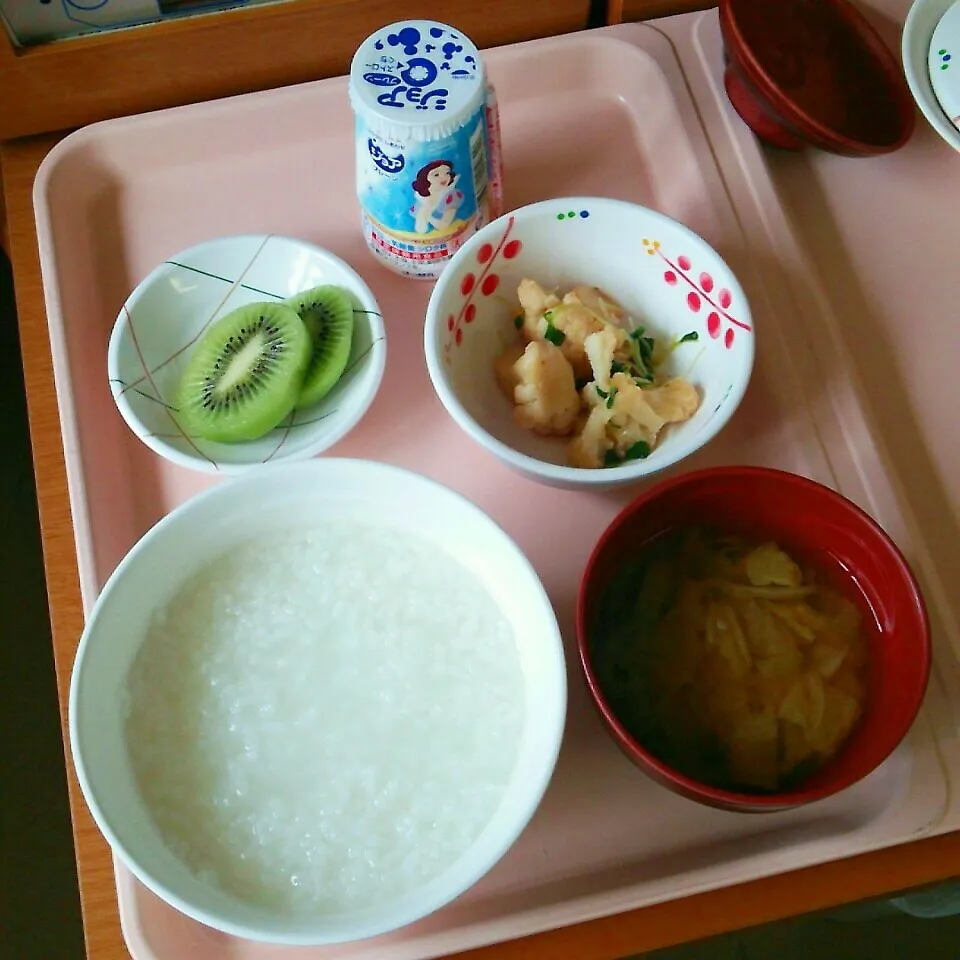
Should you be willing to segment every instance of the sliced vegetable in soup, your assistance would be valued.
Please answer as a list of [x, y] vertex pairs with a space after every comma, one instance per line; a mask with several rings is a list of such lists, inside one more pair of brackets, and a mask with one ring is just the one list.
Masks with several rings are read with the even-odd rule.
[[661, 760], [687, 776], [718, 787], [761, 793], [790, 789], [838, 752], [856, 725], [864, 708], [866, 649], [858, 608], [817, 570], [804, 568], [774, 542], [750, 543], [741, 538], [698, 528], [658, 537], [618, 573], [606, 591], [598, 618], [594, 657], [596, 671], [605, 699], [631, 736]]

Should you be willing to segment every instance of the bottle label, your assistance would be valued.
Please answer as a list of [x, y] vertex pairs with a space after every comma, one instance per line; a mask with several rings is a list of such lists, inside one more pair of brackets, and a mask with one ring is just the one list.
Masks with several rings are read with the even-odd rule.
[[363, 215], [364, 236], [374, 253], [413, 276], [436, 276], [450, 255], [489, 218], [489, 169], [486, 113], [482, 105], [469, 120], [449, 137], [423, 141], [404, 142], [375, 135], [358, 115], [355, 122], [356, 146], [357, 195]]

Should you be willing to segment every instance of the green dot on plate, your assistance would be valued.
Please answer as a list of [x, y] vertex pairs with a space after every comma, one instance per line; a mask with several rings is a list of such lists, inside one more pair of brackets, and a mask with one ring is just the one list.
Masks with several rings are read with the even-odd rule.
[[567, 213], [567, 218], [572, 218], [576, 216], [576, 215], [575, 211], [571, 211]]
[[938, 51], [938, 55], [942, 55], [946, 53], [946, 51], [945, 49], [941, 49]]
[[559, 220], [563, 220], [565, 217], [566, 216], [562, 213], [561, 213], [557, 215], [557, 219]]
[[947, 70], [949, 66], [949, 64], [943, 64], [940, 69], [943, 71]]

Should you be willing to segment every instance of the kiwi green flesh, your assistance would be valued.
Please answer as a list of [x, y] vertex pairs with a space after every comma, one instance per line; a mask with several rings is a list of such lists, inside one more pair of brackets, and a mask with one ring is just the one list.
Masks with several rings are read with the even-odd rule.
[[277, 427], [292, 410], [298, 398], [311, 357], [310, 337], [297, 312], [284, 303], [253, 303], [237, 309], [211, 325], [192, 349], [180, 381], [176, 401], [181, 425], [187, 434], [218, 442], [229, 443], [258, 439]]
[[287, 300], [287, 304], [296, 309], [311, 339], [312, 355], [296, 405], [298, 410], [315, 404], [328, 394], [343, 374], [350, 356], [354, 324], [353, 306], [350, 298], [341, 288], [331, 285], [324, 285], [303, 292]]

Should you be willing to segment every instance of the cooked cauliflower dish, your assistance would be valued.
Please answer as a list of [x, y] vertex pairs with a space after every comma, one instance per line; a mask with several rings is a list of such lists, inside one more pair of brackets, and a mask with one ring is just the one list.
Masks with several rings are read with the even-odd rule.
[[523, 279], [517, 289], [520, 311], [514, 321], [519, 336], [495, 359], [494, 372], [501, 388], [514, 405], [516, 423], [539, 434], [567, 438], [567, 459], [571, 466], [587, 468], [609, 467], [649, 456], [668, 424], [686, 421], [696, 413], [701, 400], [695, 386], [681, 377], [665, 377], [659, 372], [664, 360], [678, 344], [699, 339], [695, 331], [670, 344], [657, 343], [642, 326], [637, 326], [622, 307], [597, 287], [575, 286], [561, 297], [530, 279]]

